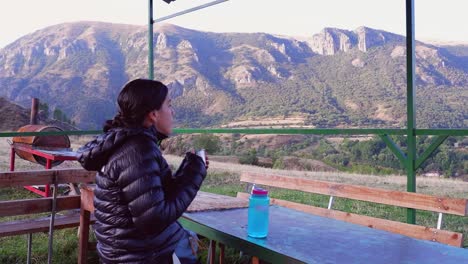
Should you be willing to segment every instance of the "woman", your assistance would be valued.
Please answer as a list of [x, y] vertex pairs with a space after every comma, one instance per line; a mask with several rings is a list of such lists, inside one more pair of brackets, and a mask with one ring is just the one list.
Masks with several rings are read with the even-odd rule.
[[190, 152], [185, 157], [177, 172], [173, 175], [157, 144], [172, 132], [173, 118], [173, 111], [167, 87], [158, 81], [138, 79], [126, 84], [118, 96], [119, 113], [113, 119], [106, 122], [104, 133], [81, 148], [79, 161], [86, 170], [97, 170], [94, 204], [96, 221], [95, 230], [98, 254], [102, 263], [172, 263], [174, 250], [188, 247], [188, 232], [176, 221], [187, 208], [195, 197], [206, 175], [206, 165], [200, 157]]

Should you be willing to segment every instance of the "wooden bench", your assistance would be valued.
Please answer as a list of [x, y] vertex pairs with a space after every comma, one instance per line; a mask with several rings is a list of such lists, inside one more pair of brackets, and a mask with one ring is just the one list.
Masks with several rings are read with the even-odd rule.
[[[95, 176], [95, 172], [91, 172], [80, 169], [65, 169], [61, 170], [48, 170], [26, 171], [4, 172], [0, 173], [0, 188], [11, 187], [18, 187], [28, 185], [49, 184], [56, 185], [66, 183], [81, 183], [94, 182]], [[30, 259], [31, 253], [31, 249], [32, 233], [43, 232], [50, 232], [51, 216], [45, 217], [38, 217], [31, 219], [10, 221], [0, 223], [0, 237], [12, 236], [28, 234], [28, 260]], [[44, 213], [52, 213], [53, 207], [53, 196], [46, 198], [29, 199], [0, 201], [0, 217], [6, 217]], [[60, 229], [80, 226], [80, 219], [78, 209], [80, 209], [81, 199], [79, 195], [69, 195], [56, 197], [55, 212], [61, 212], [60, 215], [55, 215], [53, 223], [53, 229]]]
[[[324, 208], [283, 200], [272, 198], [270, 203], [325, 217], [332, 218], [356, 224], [400, 234], [419, 239], [433, 241], [454, 246], [461, 247], [463, 242], [463, 234], [446, 230], [441, 230], [442, 220], [443, 214], [449, 214], [462, 216], [466, 216], [468, 211], [468, 206], [467, 199], [462, 199], [439, 197], [429, 195], [373, 188], [368, 187], [321, 181], [294, 177], [249, 173], [242, 173], [239, 181], [249, 183], [306, 192], [330, 196], [328, 208]], [[345, 198], [394, 206], [408, 208], [430, 211], [439, 213], [438, 226], [435, 228], [410, 224], [340, 211], [332, 209], [333, 203], [335, 197]], [[250, 194], [244, 193], [237, 193], [238, 198], [248, 198]]]

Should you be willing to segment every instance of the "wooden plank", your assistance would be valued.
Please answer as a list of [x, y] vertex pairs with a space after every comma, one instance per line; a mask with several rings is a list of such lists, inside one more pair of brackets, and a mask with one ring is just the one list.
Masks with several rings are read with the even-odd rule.
[[94, 212], [95, 208], [94, 207], [94, 188], [90, 186], [83, 186], [80, 188], [81, 196], [81, 209], [91, 212]]
[[333, 196], [390, 205], [408, 208], [411, 208], [464, 216], [468, 214], [468, 204], [467, 199], [463, 199], [440, 197], [422, 194], [397, 191], [360, 186], [313, 180], [295, 177], [249, 173], [242, 173], [240, 181], [281, 188]]
[[199, 191], [197, 195], [188, 208], [186, 212], [193, 212], [211, 210], [231, 209], [238, 208], [243, 208], [248, 207], [248, 202], [244, 200], [229, 196]]
[[82, 207], [80, 211], [79, 238], [79, 245], [78, 260], [78, 264], [86, 264], [87, 262], [89, 238], [89, 232], [90, 216], [90, 212], [83, 208]]
[[[4, 201], [0, 201], [0, 217], [11, 216], [49, 212], [52, 210], [52, 196], [47, 198], [26, 199], [20, 200]], [[56, 206], [56, 211], [60, 211], [80, 208], [80, 197], [78, 194], [73, 196], [65, 196], [57, 197]]]
[[53, 180], [55, 177], [58, 183], [79, 183], [94, 182], [96, 172], [91, 171], [87, 171], [83, 169], [56, 169], [52, 170], [44, 170], [24, 171], [4, 172], [0, 172], [0, 188], [5, 187], [13, 187], [31, 185], [49, 184], [53, 184]]
[[[50, 218], [42, 218], [40, 219], [35, 219], [15, 221], [0, 224], [0, 237], [5, 237], [10, 236], [21, 235], [30, 233], [45, 232], [49, 231]], [[63, 216], [56, 216], [54, 224], [54, 229], [61, 229], [66, 228], [75, 227], [79, 226], [80, 221], [80, 217], [78, 213], [73, 215]], [[94, 222], [96, 218], [92, 217], [91, 221]]]
[[[238, 198], [228, 196], [199, 191], [197, 195], [188, 208], [186, 212], [193, 212], [211, 210], [231, 209], [238, 208], [243, 208], [248, 207], [248, 202], [242, 199], [236, 199]], [[94, 211], [93, 197], [94, 195], [92, 186], [83, 186], [80, 188], [81, 196], [81, 204], [82, 208], [92, 212]]]
[[[277, 205], [328, 218], [331, 218], [343, 221], [378, 229], [411, 237], [419, 239], [433, 241], [454, 246], [461, 247], [463, 242], [463, 234], [459, 233], [416, 225], [366, 216], [344, 212], [336, 210], [332, 210], [283, 200], [279, 199], [271, 198], [271, 203]], [[249, 194], [245, 193], [237, 193], [238, 198], [248, 199]]]

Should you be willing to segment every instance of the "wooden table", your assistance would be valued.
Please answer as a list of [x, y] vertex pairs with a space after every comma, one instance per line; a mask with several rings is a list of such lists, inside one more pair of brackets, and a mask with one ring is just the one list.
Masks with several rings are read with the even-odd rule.
[[219, 210], [185, 213], [180, 221], [185, 227], [213, 240], [239, 249], [249, 254], [273, 263], [432, 263], [436, 264], [457, 263], [468, 263], [468, 249], [459, 248], [433, 242], [421, 240], [328, 218], [317, 216], [278, 206], [270, 206], [270, 225], [268, 237], [264, 239], [256, 239], [247, 236], [246, 228], [247, 222], [247, 208], [237, 209]]

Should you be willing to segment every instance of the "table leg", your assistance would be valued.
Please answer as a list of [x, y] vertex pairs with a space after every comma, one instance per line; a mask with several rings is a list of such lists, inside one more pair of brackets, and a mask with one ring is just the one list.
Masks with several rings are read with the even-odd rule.
[[215, 264], [216, 247], [216, 241], [212, 240], [210, 240], [209, 255], [209, 264]]
[[259, 263], [259, 258], [254, 256], [253, 258], [252, 256], [252, 262], [250, 263], [255, 264], [259, 264], [260, 262]]
[[15, 167], [15, 150], [12, 146], [11, 148], [10, 159], [10, 171], [14, 171]]
[[225, 245], [221, 243], [218, 243], [220, 251], [219, 260], [219, 264], [224, 264], [225, 262], [224, 263], [225, 251]]

